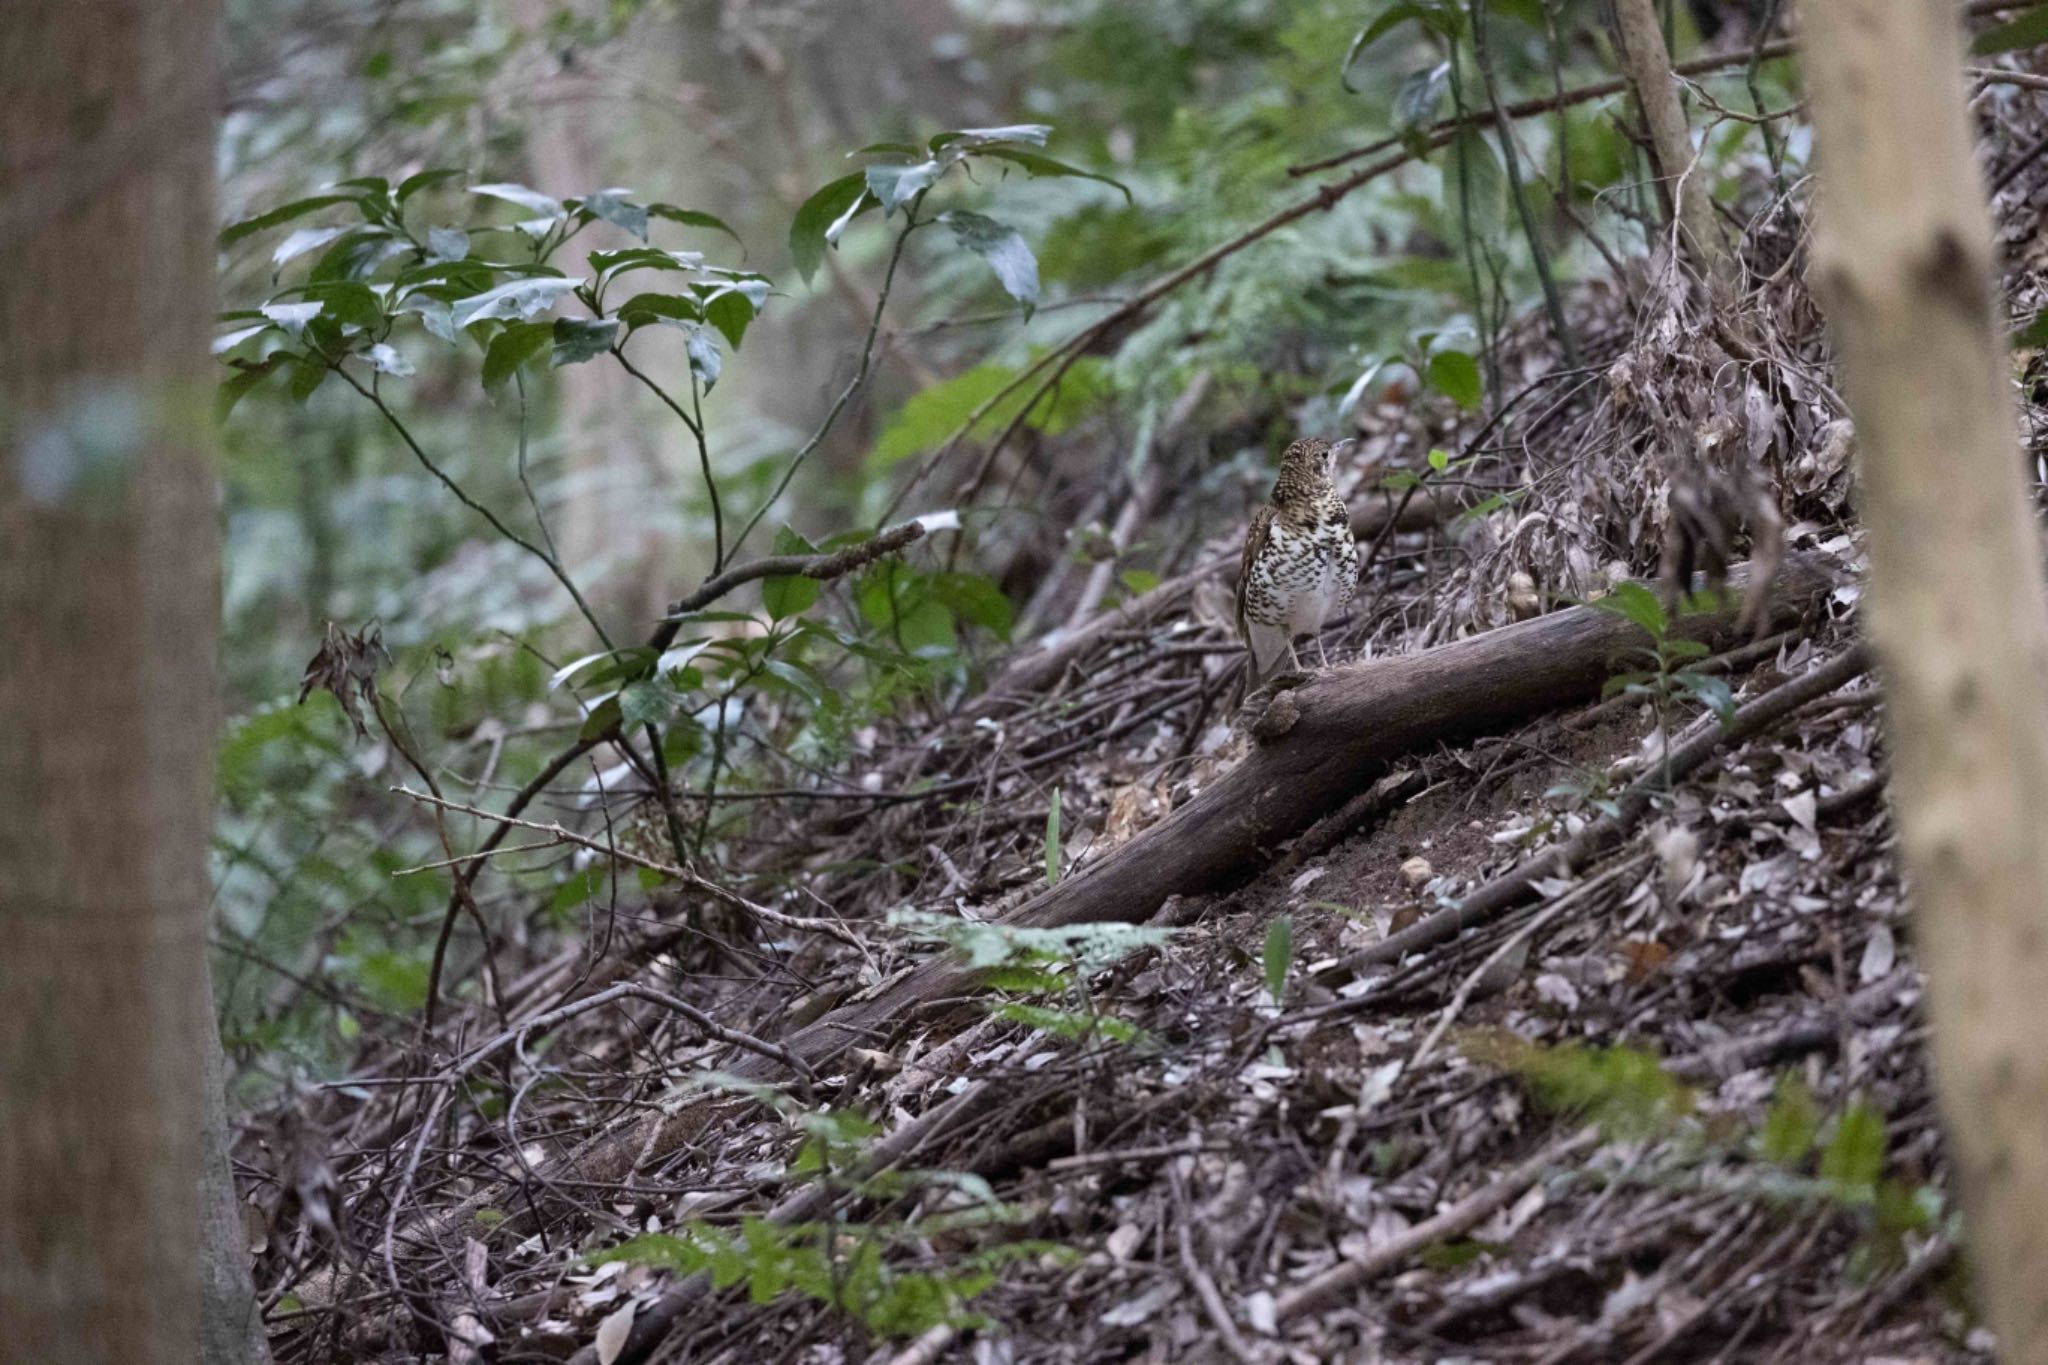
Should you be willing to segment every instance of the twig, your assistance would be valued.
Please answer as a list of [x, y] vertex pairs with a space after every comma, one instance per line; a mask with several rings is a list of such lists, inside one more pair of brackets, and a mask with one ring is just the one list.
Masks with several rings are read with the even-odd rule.
[[1358, 1259], [1345, 1261], [1321, 1273], [1279, 1298], [1275, 1314], [1282, 1323], [1320, 1309], [1377, 1278], [1429, 1247], [1464, 1234], [1513, 1201], [1552, 1168], [1589, 1150], [1599, 1140], [1597, 1130], [1587, 1130], [1551, 1145], [1453, 1206], [1389, 1239]]
[[833, 580], [914, 542], [927, 533], [921, 521], [911, 521], [882, 532], [868, 540], [826, 554], [767, 556], [718, 574], [669, 607], [666, 618], [650, 637], [649, 646], [657, 651], [665, 650], [673, 641], [682, 623], [675, 619], [698, 610], [748, 582], [770, 577], [805, 577], [820, 580]]
[[711, 466], [694, 371], [692, 375], [693, 407], [697, 409], [694, 418], [659, 384], [637, 367], [626, 357], [622, 345], [615, 345], [610, 352], [627, 373], [652, 392], [690, 431], [698, 450], [702, 475], [710, 504], [714, 527], [714, 552], [713, 575], [723, 570], [725, 561], [724, 530], [721, 498]]
[[1343, 959], [1335, 970], [1354, 974], [1369, 966], [1396, 961], [1412, 952], [1443, 942], [1472, 927], [1489, 921], [1530, 895], [1536, 882], [1559, 874], [1618, 844], [1646, 815], [1654, 798], [1668, 791], [1667, 782], [1687, 776], [1727, 745], [1751, 738], [1800, 706], [1851, 681], [1871, 666], [1868, 650], [1860, 641], [1825, 663], [1740, 708], [1731, 724], [1715, 725], [1668, 754], [1666, 762], [1628, 787], [1619, 798], [1616, 812], [1588, 825], [1572, 838], [1536, 854], [1457, 903]]
[[1629, 859], [1563, 892], [1540, 912], [1504, 940], [1500, 946], [1466, 977], [1428, 1034], [1405, 1063], [1405, 1071], [1415, 1071], [1432, 1054], [1437, 1044], [1459, 1016], [1479, 985], [1490, 978], [1498, 966], [1533, 939], [1534, 935], [1566, 909], [1588, 898], [1596, 891], [1609, 885], [1627, 872], [1641, 865], [1643, 858]]
[[1512, 134], [1512, 122], [1501, 107], [1488, 40], [1487, 0], [1468, 0], [1475, 59], [1500, 144], [1509, 190], [1528, 244], [1554, 334], [1561, 347], [1568, 367], [1577, 369], [1581, 363], [1579, 346], [1566, 318], [1547, 249], [1543, 242], [1522, 185], [1519, 148]]
[[656, 873], [705, 894], [762, 921], [792, 930], [826, 933], [852, 946], [858, 946], [858, 939], [846, 928], [827, 920], [786, 915], [759, 904], [688, 869], [649, 859], [570, 830], [558, 823], [535, 822], [504, 815], [400, 785], [390, 790], [419, 802], [509, 826], [547, 834], [557, 843], [577, 845]]
[[791, 1070], [808, 1090], [816, 1081], [810, 1066], [786, 1048], [719, 1024], [697, 1007], [636, 982], [624, 982], [526, 1020], [483, 1043], [432, 1079], [437, 1091], [412, 1144], [387, 1213], [382, 1238], [382, 1253], [387, 1279], [417, 1316], [418, 1312], [397, 1273], [395, 1246], [398, 1222], [429, 1141], [460, 1082], [483, 1063], [513, 1044], [523, 1048], [526, 1037], [625, 998], [638, 999], [662, 1006], [686, 1018], [710, 1038], [773, 1060]]
[[337, 362], [331, 366], [334, 372], [372, 404], [421, 464], [464, 505], [480, 516], [502, 537], [541, 561], [568, 593], [580, 613], [607, 649], [614, 648], [609, 636], [573, 581], [554, 555], [512, 529], [487, 507], [473, 498], [429, 456], [396, 414], [372, 387], [366, 387]]
[[1184, 1183], [1177, 1167], [1168, 1167], [1169, 1180], [1180, 1214], [1176, 1221], [1179, 1261], [1183, 1274], [1195, 1290], [1204, 1311], [1228, 1353], [1242, 1365], [1251, 1365], [1255, 1359], [1232, 1317], [1213, 1278], [1196, 1258], [1190, 1229], [1191, 1211], [1187, 1209]]

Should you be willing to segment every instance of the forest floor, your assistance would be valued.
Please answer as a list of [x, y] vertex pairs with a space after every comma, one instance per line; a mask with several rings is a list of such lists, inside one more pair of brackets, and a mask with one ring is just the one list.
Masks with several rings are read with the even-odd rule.
[[[293, 1285], [305, 1324], [279, 1339], [284, 1358], [637, 1361], [1989, 1360], [1989, 1339], [1966, 1312], [1913, 947], [1885, 803], [1882, 704], [1855, 644], [1860, 546], [1848, 500], [1850, 433], [1799, 269], [1805, 230], [1792, 199], [1769, 198], [1742, 231], [1749, 286], [1740, 316], [1703, 320], [1669, 260], [1571, 298], [1590, 364], [1566, 370], [1536, 323], [1510, 337], [1501, 365], [1523, 415], [1473, 435], [1450, 415], [1394, 403], [1365, 414], [1346, 479], [1357, 511], [1439, 442], [1458, 457], [1428, 495], [1477, 512], [1380, 536], [1356, 611], [1325, 635], [1331, 677], [1399, 679], [1398, 663], [1572, 612], [1615, 619], [1562, 587], [1653, 572], [1674, 502], [1726, 512], [1709, 485], [1730, 454], [1765, 474], [1792, 561], [1825, 581], [1755, 635], [1721, 630], [1707, 651], [1672, 650], [1632, 695], [1574, 683], [1507, 720], [1423, 727], [1347, 768], [1347, 789], [1286, 829], [1263, 827], [1224, 873], [1161, 877], [1079, 930], [1042, 910], [1081, 903], [1237, 792], [1228, 775], [1281, 746], [1232, 723], [1234, 529], [1193, 541], [1176, 578], [1081, 627], [1023, 643], [989, 690], [871, 727], [829, 799], [765, 799], [735, 862], [786, 923], [748, 926], [699, 896], [623, 894], [590, 935], [528, 943], [502, 963], [501, 1018], [478, 1006], [438, 1025], [447, 1065], [423, 1100], [396, 1085], [353, 1110], [313, 1115], [345, 1162], [355, 1270]], [[2015, 305], [2038, 303], [2036, 197], [2048, 175], [2022, 166], [2000, 195]], [[1374, 946], [1475, 904], [1488, 912], [1405, 953]], [[1300, 691], [1304, 721], [1346, 703], [1319, 680]], [[612, 991], [613, 1009], [549, 1012]]]

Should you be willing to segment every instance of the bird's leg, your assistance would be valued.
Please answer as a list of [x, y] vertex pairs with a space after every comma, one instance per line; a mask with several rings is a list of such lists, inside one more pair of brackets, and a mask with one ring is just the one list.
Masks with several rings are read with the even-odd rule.
[[1318, 647], [1319, 667], [1325, 669], [1329, 667], [1326, 650], [1322, 634], [1318, 632], [1316, 636], [1316, 642]]

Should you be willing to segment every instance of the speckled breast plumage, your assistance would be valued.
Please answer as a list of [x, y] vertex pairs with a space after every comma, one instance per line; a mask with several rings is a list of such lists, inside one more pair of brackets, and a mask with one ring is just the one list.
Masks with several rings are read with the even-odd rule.
[[1305, 525], [1284, 514], [1274, 516], [1261, 545], [1249, 564], [1243, 599], [1244, 616], [1253, 623], [1304, 633], [1318, 628], [1326, 617], [1350, 601], [1355, 592], [1360, 557], [1342, 501], [1332, 494], [1316, 501], [1313, 524]]

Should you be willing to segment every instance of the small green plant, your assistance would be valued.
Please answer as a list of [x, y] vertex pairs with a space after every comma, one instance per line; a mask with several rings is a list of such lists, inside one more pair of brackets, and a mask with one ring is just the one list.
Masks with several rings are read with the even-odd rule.
[[1884, 1114], [1859, 1096], [1831, 1118], [1796, 1073], [1781, 1075], [1771, 1106], [1758, 1126], [1702, 1113], [1698, 1093], [1665, 1070], [1654, 1053], [1626, 1046], [1540, 1045], [1503, 1031], [1474, 1031], [1462, 1041], [1468, 1056], [1520, 1078], [1545, 1109], [1593, 1121], [1612, 1139], [1669, 1141], [1679, 1170], [1713, 1158], [1738, 1160], [1748, 1167], [1747, 1189], [1762, 1198], [1800, 1205], [1829, 1204], [1857, 1218], [1865, 1234], [1851, 1254], [1850, 1270], [1859, 1275], [1899, 1261], [1905, 1235], [1938, 1225], [1945, 1215], [1940, 1189], [1885, 1175], [1888, 1135]]
[[[1675, 701], [1689, 697], [1713, 713], [1724, 726], [1733, 722], [1735, 707], [1732, 690], [1724, 679], [1691, 666], [1711, 653], [1705, 643], [1674, 633], [1672, 617], [1656, 593], [1636, 582], [1623, 582], [1607, 595], [1590, 603], [1598, 609], [1639, 625], [1651, 636], [1651, 644], [1628, 652], [1647, 661], [1648, 668], [1624, 672], [1607, 679], [1601, 696], [1639, 696], [1648, 701], [1653, 711], [1665, 775], [1665, 786], [1670, 786], [1670, 714]], [[1723, 605], [1719, 594], [1691, 594], [1678, 603], [1678, 616], [1710, 613]]]
[[1613, 775], [1603, 770], [1593, 769], [1577, 769], [1569, 776], [1552, 785], [1544, 793], [1544, 797], [1583, 803], [1592, 809], [1610, 817], [1618, 817], [1620, 812], [1619, 804], [1615, 797], [1615, 785]]
[[1273, 920], [1268, 929], [1263, 945], [1262, 962], [1266, 988], [1276, 1008], [1283, 1004], [1287, 978], [1292, 964], [1294, 952], [1291, 917], [1283, 915]]
[[[1674, 633], [1672, 618], [1656, 593], [1636, 582], [1625, 582], [1590, 605], [1639, 625], [1651, 636], [1652, 645], [1632, 651], [1650, 664], [1648, 669], [1622, 673], [1608, 679], [1602, 696], [1621, 694], [1646, 697], [1658, 711], [1661, 725], [1665, 709], [1675, 697], [1689, 697], [1715, 714], [1725, 724], [1732, 720], [1735, 709], [1732, 691], [1724, 679], [1689, 666], [1711, 653], [1705, 644]], [[1712, 613], [1723, 606], [1718, 595], [1694, 594], [1679, 602], [1678, 616]]]
[[[1038, 1241], [1011, 1241], [938, 1259], [930, 1249], [932, 1238], [1012, 1225], [1019, 1217], [978, 1175], [951, 1171], [878, 1169], [873, 1150], [878, 1126], [855, 1110], [805, 1107], [777, 1088], [708, 1072], [690, 1088], [713, 1087], [742, 1092], [774, 1109], [800, 1135], [786, 1172], [795, 1183], [821, 1185], [834, 1194], [837, 1211], [831, 1218], [782, 1222], [750, 1217], [735, 1226], [690, 1220], [668, 1233], [646, 1233], [588, 1258], [594, 1265], [617, 1260], [660, 1267], [681, 1274], [707, 1274], [719, 1290], [744, 1282], [756, 1304], [794, 1293], [827, 1304], [877, 1338], [909, 1338], [939, 1326], [985, 1329], [991, 1324], [967, 1304], [993, 1284], [1002, 1266], [1024, 1259], [1065, 1254], [1063, 1247]], [[852, 1211], [910, 1198], [930, 1207], [905, 1218], [858, 1221]]]
[[969, 966], [982, 971], [985, 983], [1005, 996], [990, 1007], [994, 1015], [1030, 1025], [1069, 1041], [1084, 1042], [1097, 1038], [1127, 1044], [1142, 1041], [1144, 1032], [1129, 1021], [1097, 1007], [1089, 986], [1091, 976], [1132, 951], [1166, 943], [1172, 930], [1110, 923], [1090, 923], [1050, 929], [1002, 925], [908, 910], [892, 912], [889, 923], [907, 930], [913, 938], [946, 944], [964, 955]]

